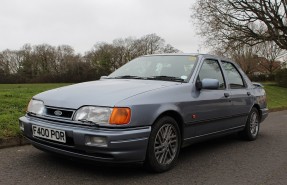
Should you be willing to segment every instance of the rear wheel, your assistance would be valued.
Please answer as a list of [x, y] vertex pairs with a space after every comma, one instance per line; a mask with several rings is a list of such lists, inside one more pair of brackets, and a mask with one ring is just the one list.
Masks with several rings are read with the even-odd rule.
[[252, 141], [256, 139], [258, 135], [259, 131], [259, 114], [257, 109], [256, 108], [252, 108], [249, 114], [246, 124], [245, 129], [241, 132], [240, 133], [241, 137], [247, 140]]
[[156, 121], [151, 132], [146, 157], [145, 166], [150, 170], [157, 172], [163, 172], [168, 170], [175, 166], [178, 156], [180, 148], [181, 142], [181, 138], [179, 128], [177, 122], [171, 117], [165, 116]]

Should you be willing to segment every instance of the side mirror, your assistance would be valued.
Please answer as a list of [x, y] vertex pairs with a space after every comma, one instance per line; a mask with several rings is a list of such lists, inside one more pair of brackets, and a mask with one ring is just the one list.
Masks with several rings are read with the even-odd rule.
[[202, 81], [196, 82], [196, 87], [198, 90], [205, 89], [218, 89], [219, 87], [219, 81], [216, 79], [203, 79]]

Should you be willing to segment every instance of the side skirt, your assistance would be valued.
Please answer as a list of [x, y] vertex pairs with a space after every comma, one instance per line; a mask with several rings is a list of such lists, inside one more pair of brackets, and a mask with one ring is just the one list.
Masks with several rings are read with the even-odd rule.
[[213, 138], [219, 137], [221, 136], [228, 135], [244, 130], [244, 126], [245, 128], [244, 124], [243, 126], [240, 126], [224, 130], [215, 132], [202, 135], [192, 137], [183, 139], [182, 147], [185, 147], [191, 144], [196, 143]]

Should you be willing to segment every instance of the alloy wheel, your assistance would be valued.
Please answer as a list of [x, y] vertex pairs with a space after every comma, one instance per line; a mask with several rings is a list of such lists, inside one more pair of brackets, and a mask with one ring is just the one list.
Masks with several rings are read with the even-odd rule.
[[251, 132], [252, 136], [256, 136], [258, 132], [259, 128], [259, 123], [258, 116], [256, 112], [253, 112], [251, 116], [250, 117], [250, 134]]
[[156, 135], [154, 146], [154, 151], [157, 162], [162, 165], [167, 165], [171, 163], [175, 157], [177, 153], [178, 147], [178, 138], [177, 134], [176, 129], [173, 125], [169, 124], [164, 124], [158, 131]]

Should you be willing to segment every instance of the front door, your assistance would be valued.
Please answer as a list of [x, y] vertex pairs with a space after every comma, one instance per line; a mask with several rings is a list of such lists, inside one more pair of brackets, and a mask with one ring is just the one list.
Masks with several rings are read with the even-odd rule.
[[193, 137], [198, 137], [215, 133], [231, 128], [232, 126], [228, 120], [231, 116], [231, 111], [230, 111], [232, 104], [230, 98], [230, 91], [227, 89], [222, 70], [218, 60], [212, 59], [205, 59], [202, 64], [201, 68], [198, 74], [197, 81], [200, 81], [207, 78], [216, 79], [219, 81], [219, 88], [214, 90], [202, 89], [199, 91], [197, 91], [197, 95], [192, 103], [192, 114], [194, 115], [194, 119], [192, 121], [190, 126], [195, 130], [195, 136]]

